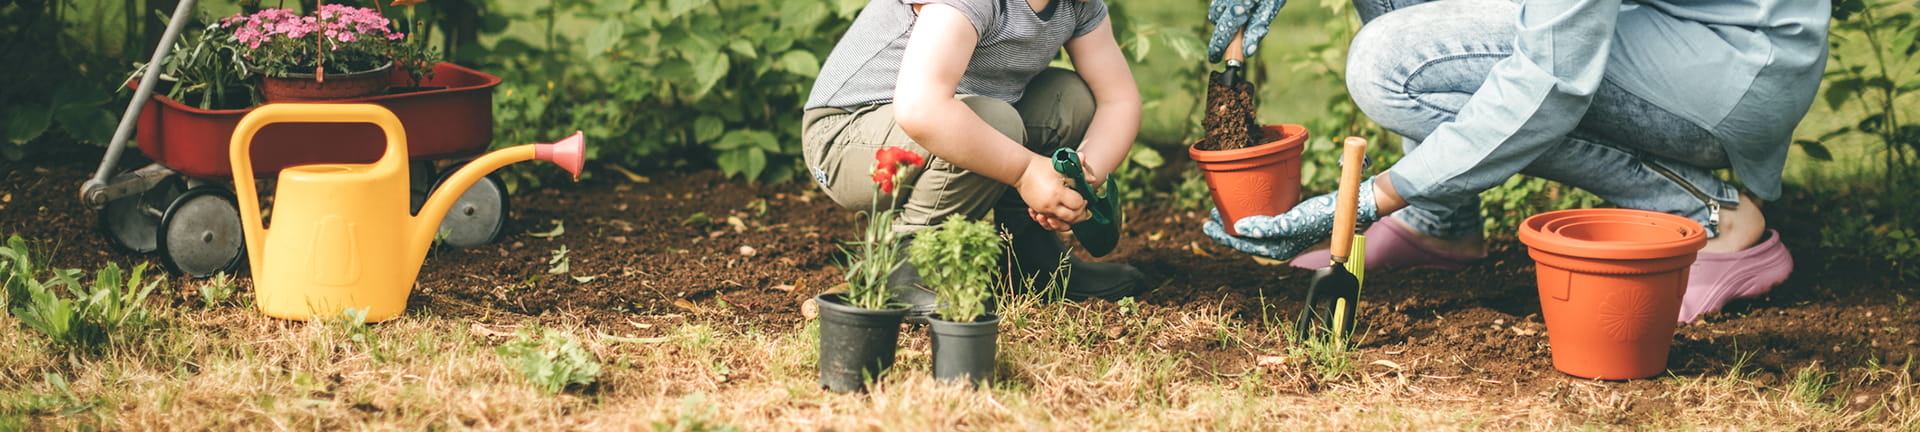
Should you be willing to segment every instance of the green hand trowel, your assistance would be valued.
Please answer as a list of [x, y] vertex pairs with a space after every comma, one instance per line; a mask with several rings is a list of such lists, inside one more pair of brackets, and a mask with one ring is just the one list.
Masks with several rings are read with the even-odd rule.
[[1055, 169], [1074, 182], [1074, 188], [1088, 202], [1089, 218], [1072, 226], [1074, 235], [1090, 254], [1097, 257], [1113, 252], [1119, 240], [1122, 217], [1120, 210], [1118, 185], [1110, 175], [1106, 180], [1102, 188], [1096, 191], [1087, 181], [1080, 155], [1074, 149], [1062, 148], [1053, 153], [1052, 162]]

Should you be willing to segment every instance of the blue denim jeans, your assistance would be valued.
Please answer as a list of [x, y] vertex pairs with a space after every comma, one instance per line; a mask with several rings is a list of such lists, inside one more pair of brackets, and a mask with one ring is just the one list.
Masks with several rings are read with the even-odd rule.
[[[1490, 73], [1493, 65], [1513, 52], [1518, 4], [1509, 0], [1354, 0], [1354, 5], [1364, 24], [1348, 51], [1347, 86], [1357, 105], [1375, 121], [1404, 138], [1410, 150], [1442, 124], [1451, 121]], [[1730, 166], [1724, 147], [1706, 129], [1623, 90], [1608, 74], [1576, 129], [1520, 172], [1584, 189], [1618, 206], [1676, 214], [1699, 222], [1715, 235], [1713, 204], [1729, 209], [1738, 204], [1738, 188], [1714, 176], [1713, 170]], [[1416, 231], [1439, 238], [1461, 238], [1484, 233], [1479, 197], [1475, 196], [1445, 206], [1413, 205], [1391, 215]], [[1463, 156], [1443, 163], [1475, 166], [1484, 160], [1467, 152], [1446, 152]], [[1506, 177], [1510, 172], [1475, 172], [1471, 175]], [[1481, 184], [1500, 184], [1499, 179], [1472, 179]]]

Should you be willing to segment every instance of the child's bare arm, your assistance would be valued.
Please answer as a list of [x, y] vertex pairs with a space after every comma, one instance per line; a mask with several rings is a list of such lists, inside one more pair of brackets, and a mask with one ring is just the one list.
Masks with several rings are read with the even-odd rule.
[[1077, 72], [1088, 83], [1097, 104], [1095, 114], [1081, 147], [1081, 156], [1095, 181], [1104, 181], [1106, 176], [1114, 172], [1124, 159], [1136, 136], [1141, 119], [1141, 103], [1136, 83], [1112, 32], [1110, 20], [1102, 22], [1094, 31], [1068, 41], [1066, 47]]
[[996, 130], [955, 97], [957, 87], [965, 71], [978, 37], [972, 24], [961, 12], [947, 5], [931, 4], [921, 7], [911, 37], [906, 46], [893, 100], [895, 120], [902, 130], [917, 143], [949, 162], [1015, 187], [1025, 202], [1038, 213], [1070, 223], [1086, 219], [1085, 200], [1065, 185], [1064, 178], [1051, 167], [1049, 159], [1034, 153]]

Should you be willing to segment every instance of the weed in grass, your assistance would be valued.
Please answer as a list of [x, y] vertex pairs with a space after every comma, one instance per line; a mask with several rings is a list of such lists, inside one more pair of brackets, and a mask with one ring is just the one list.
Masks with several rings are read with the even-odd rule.
[[351, 343], [358, 344], [366, 348], [369, 354], [377, 360], [385, 360], [385, 356], [380, 348], [379, 341], [371, 326], [367, 325], [365, 318], [368, 310], [366, 307], [356, 309], [346, 309], [333, 321], [333, 325], [343, 334], [347, 336], [347, 340]]
[[1241, 339], [1238, 333], [1241, 326], [1234, 322], [1230, 315], [1225, 309], [1225, 298], [1222, 298], [1217, 311], [1213, 325], [1215, 336], [1215, 345], [1221, 349], [1231, 349], [1240, 343]]
[[554, 394], [573, 386], [590, 386], [601, 374], [601, 365], [598, 359], [590, 353], [570, 334], [552, 329], [543, 329], [538, 326], [528, 326], [517, 332], [515, 339], [497, 348], [496, 352], [518, 368], [531, 384], [548, 394]]
[[197, 290], [204, 306], [211, 308], [225, 303], [231, 299], [237, 288], [231, 276], [224, 272], [219, 272], [213, 277], [204, 282]]
[[[139, 264], [124, 276], [117, 264], [111, 263], [96, 273], [92, 286], [84, 285], [79, 281], [80, 270], [52, 270], [50, 279], [41, 281], [23, 240], [16, 236], [9, 239], [9, 247], [0, 248], [0, 257], [9, 263], [6, 284], [9, 309], [22, 323], [48, 336], [57, 346], [89, 354], [100, 354], [112, 342], [135, 339], [131, 336], [146, 331], [155, 319], [143, 301], [165, 280], [156, 278], [149, 282], [145, 276], [146, 264]], [[67, 298], [57, 288], [64, 288]]]
[[737, 432], [743, 430], [739, 427], [715, 421], [713, 418], [716, 414], [712, 403], [708, 401], [704, 393], [695, 393], [682, 399], [680, 411], [675, 419], [669, 422], [657, 421], [652, 424], [652, 430], [656, 432]]
[[1349, 342], [1358, 344], [1358, 340], [1348, 340], [1330, 337], [1313, 337], [1309, 335], [1293, 335], [1295, 343], [1289, 347], [1289, 357], [1305, 358], [1311, 372], [1321, 383], [1330, 382], [1352, 376], [1356, 368], [1354, 361], [1354, 353], [1349, 350]]
[[1789, 388], [1791, 393], [1796, 400], [1809, 405], [1822, 406], [1827, 399], [1828, 393], [1836, 383], [1831, 373], [1821, 370], [1817, 361], [1796, 371], [1793, 381]]
[[[0, 410], [9, 413], [0, 418], [0, 430], [25, 430], [33, 416], [55, 416], [68, 417], [90, 412], [105, 402], [97, 396], [84, 397], [76, 393], [65, 377], [56, 373], [45, 373], [43, 377], [48, 386], [52, 387], [50, 393], [40, 393], [20, 392], [0, 399]], [[100, 413], [95, 412], [96, 422], [102, 419], [96, 418]]]

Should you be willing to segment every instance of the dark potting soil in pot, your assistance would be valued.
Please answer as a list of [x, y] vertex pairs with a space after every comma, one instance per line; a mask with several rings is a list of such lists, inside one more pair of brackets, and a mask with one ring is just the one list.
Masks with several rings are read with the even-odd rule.
[[1213, 151], [1245, 148], [1264, 142], [1259, 125], [1254, 116], [1256, 108], [1253, 99], [1253, 89], [1251, 84], [1243, 80], [1232, 84], [1226, 83], [1226, 73], [1216, 72], [1210, 74], [1205, 113], [1203, 117], [1203, 139], [1194, 145], [1200, 149]]

